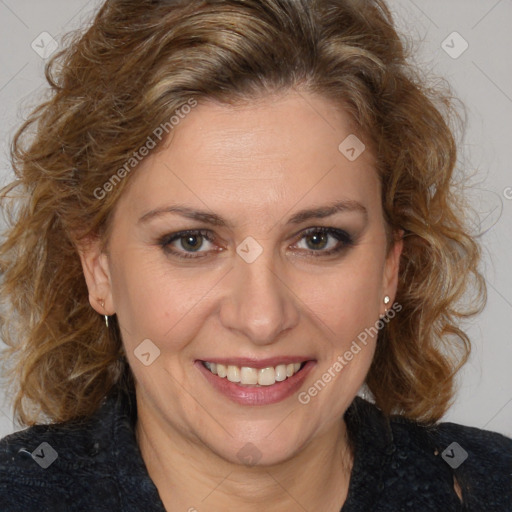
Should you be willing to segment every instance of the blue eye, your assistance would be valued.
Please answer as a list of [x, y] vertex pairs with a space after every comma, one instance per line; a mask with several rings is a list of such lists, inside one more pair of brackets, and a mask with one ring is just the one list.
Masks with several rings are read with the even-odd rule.
[[[197, 259], [207, 257], [212, 252], [220, 252], [217, 250], [207, 249], [203, 251], [205, 241], [209, 244], [213, 244], [214, 239], [210, 231], [206, 230], [188, 230], [166, 235], [159, 240], [159, 244], [166, 253], [179, 258], [192, 258]], [[336, 228], [318, 227], [314, 227], [302, 232], [299, 241], [306, 241], [306, 247], [300, 248], [315, 257], [320, 256], [329, 256], [340, 252], [349, 247], [354, 245], [352, 237], [345, 231]], [[298, 243], [294, 245], [297, 247]]]

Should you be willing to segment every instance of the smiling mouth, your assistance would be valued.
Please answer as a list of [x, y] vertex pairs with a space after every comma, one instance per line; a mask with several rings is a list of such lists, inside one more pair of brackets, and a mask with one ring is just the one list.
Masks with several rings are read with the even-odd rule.
[[225, 378], [229, 381], [242, 386], [255, 387], [273, 386], [276, 382], [282, 382], [293, 376], [302, 370], [307, 361], [285, 364], [280, 364], [276, 366], [271, 366], [263, 368], [256, 368], [244, 366], [227, 365], [205, 361], [201, 361], [202, 365], [213, 374], [221, 378]]

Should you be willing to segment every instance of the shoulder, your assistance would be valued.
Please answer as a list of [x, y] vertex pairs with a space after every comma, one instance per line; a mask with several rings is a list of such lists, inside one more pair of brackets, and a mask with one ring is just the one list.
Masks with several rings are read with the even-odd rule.
[[40, 469], [46, 469], [52, 466], [54, 471], [65, 470], [69, 464], [78, 465], [94, 454], [95, 445], [90, 420], [81, 422], [71, 422], [59, 424], [41, 425], [35, 425], [7, 436], [0, 440], [0, 475], [5, 476], [5, 468], [12, 469], [14, 466], [27, 473], [40, 474]]
[[439, 466], [448, 470], [453, 480], [460, 488], [465, 506], [467, 510], [505, 511], [512, 510], [512, 439], [498, 433], [477, 428], [447, 422], [428, 427], [415, 422], [393, 417], [390, 422], [394, 438], [405, 445], [421, 464], [429, 464], [435, 471]]
[[506, 510], [512, 510], [512, 439], [498, 433], [451, 423], [441, 423], [436, 432], [443, 459], [452, 467], [463, 492], [465, 491], [469, 501], [485, 505], [487, 510], [499, 510], [499, 504], [507, 505]]
[[[512, 512], [512, 439], [497, 433], [452, 423], [439, 423], [435, 425], [427, 425], [396, 415], [386, 417], [375, 405], [356, 398], [346, 419], [355, 444], [355, 469], [353, 473], [354, 495], [371, 494], [365, 505], [379, 511], [404, 510], [438, 511], [497, 512]], [[369, 492], [368, 482], [375, 487], [375, 491]]]
[[[89, 495], [89, 504], [92, 490], [95, 495], [94, 502], [110, 504], [110, 511], [114, 508], [116, 492], [115, 487], [109, 479], [107, 441], [110, 434], [104, 429], [98, 428], [98, 422], [93, 419], [49, 425], [36, 425], [10, 435], [0, 440], [0, 501], [2, 505], [2, 512], [27, 511], [35, 510], [44, 511], [63, 511], [80, 510]], [[96, 510], [108, 510], [102, 507]], [[103, 496], [100, 501], [98, 494]]]
[[6, 437], [0, 441], [0, 494], [1, 512], [62, 512], [80, 512], [84, 511], [107, 512], [135, 512], [143, 509], [148, 512], [165, 512], [157, 491], [148, 474], [137, 444], [134, 429], [136, 417], [135, 394], [122, 386], [116, 386], [104, 399], [97, 411], [89, 418], [58, 424], [34, 426]]
[[440, 456], [451, 468], [465, 474], [475, 473], [484, 476], [485, 472], [492, 467], [493, 471], [508, 476], [510, 485], [512, 473], [512, 439], [499, 433], [449, 422], [439, 423], [433, 426], [426, 426], [416, 422], [400, 418], [392, 417], [389, 422], [396, 438], [407, 438], [410, 446], [420, 450], [434, 446], [436, 455]]

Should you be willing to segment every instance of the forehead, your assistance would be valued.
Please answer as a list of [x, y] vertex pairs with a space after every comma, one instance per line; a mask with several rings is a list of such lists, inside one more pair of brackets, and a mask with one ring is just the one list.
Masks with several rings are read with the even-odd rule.
[[179, 122], [162, 148], [147, 157], [135, 172], [123, 202], [131, 209], [149, 209], [173, 201], [185, 202], [204, 209], [237, 211], [241, 214], [281, 215], [285, 209], [343, 199], [364, 202], [379, 201], [380, 189], [373, 158], [369, 150], [365, 150], [353, 161], [346, 157], [344, 140], [357, 141], [354, 127], [348, 115], [327, 99], [306, 93], [289, 93], [285, 95], [264, 97], [249, 103], [233, 106], [210, 101], [201, 103]]

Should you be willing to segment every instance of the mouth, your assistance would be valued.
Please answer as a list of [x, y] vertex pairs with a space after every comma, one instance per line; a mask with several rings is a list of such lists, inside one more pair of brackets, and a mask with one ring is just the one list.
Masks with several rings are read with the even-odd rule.
[[301, 388], [307, 376], [316, 364], [316, 360], [298, 357], [284, 357], [264, 360], [243, 359], [231, 360], [196, 360], [195, 365], [203, 375], [212, 388], [223, 396], [240, 405], [267, 405], [279, 402], [290, 397]]
[[283, 382], [298, 373], [305, 365], [307, 361], [291, 363], [282, 363], [275, 366], [270, 366], [259, 368], [248, 366], [229, 365], [207, 361], [201, 361], [204, 367], [213, 374], [221, 378], [225, 378], [232, 383], [237, 383], [241, 386], [258, 387], [271, 386], [279, 382]]

